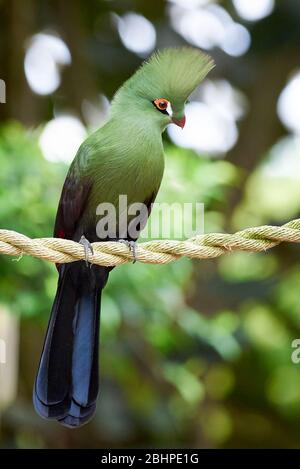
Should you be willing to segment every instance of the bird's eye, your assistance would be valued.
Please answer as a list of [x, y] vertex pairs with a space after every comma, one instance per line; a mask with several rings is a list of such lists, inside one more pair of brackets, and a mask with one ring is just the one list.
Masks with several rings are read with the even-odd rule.
[[169, 101], [167, 99], [163, 98], [158, 98], [153, 101], [153, 105], [161, 112], [165, 114], [169, 115], [168, 110], [167, 110], [169, 105]]

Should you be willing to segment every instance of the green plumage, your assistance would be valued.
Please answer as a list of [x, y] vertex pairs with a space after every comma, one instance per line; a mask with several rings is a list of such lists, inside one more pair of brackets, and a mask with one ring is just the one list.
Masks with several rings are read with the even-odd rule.
[[103, 202], [109, 202], [118, 207], [118, 194], [126, 194], [128, 198], [128, 204], [154, 200], [162, 179], [164, 167], [164, 155], [161, 135], [166, 126], [171, 123], [170, 117], [158, 112], [151, 102], [157, 98], [165, 98], [169, 100], [173, 109], [173, 117], [182, 117], [184, 113], [184, 106], [187, 98], [213, 67], [213, 62], [210, 57], [196, 49], [184, 47], [184, 48], [165, 49], [152, 55], [117, 92], [112, 102], [110, 117], [107, 123], [84, 142], [77, 155], [71, 169], [72, 176], [94, 181], [91, 190], [83, 218], [84, 227], [96, 224], [96, 207]]

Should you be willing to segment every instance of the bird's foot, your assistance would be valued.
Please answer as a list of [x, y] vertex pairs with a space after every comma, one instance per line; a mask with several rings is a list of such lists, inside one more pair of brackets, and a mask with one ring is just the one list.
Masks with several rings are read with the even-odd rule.
[[80, 240], [79, 243], [84, 247], [85, 257], [86, 266], [88, 267], [89, 265], [89, 251], [93, 256], [94, 254], [94, 252], [93, 247], [90, 242], [86, 239], [84, 235], [83, 235]]
[[137, 260], [137, 245], [136, 241], [130, 241], [126, 239], [120, 239], [117, 241], [124, 244], [130, 249], [128, 250], [132, 253], [133, 261], [133, 265]]

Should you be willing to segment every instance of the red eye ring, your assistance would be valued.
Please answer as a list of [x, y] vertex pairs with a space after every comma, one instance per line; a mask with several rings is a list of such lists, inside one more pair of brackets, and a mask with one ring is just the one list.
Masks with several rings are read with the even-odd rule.
[[165, 111], [167, 109], [169, 102], [167, 99], [163, 98], [158, 98], [153, 101], [154, 105], [161, 111]]

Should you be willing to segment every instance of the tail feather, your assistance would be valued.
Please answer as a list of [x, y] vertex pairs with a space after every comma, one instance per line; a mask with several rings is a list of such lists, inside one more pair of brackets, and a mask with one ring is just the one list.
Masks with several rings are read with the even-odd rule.
[[[96, 292], [96, 296], [87, 293], [80, 298], [77, 304], [76, 322], [74, 336], [73, 352], [72, 375], [72, 398], [71, 405], [68, 411], [68, 415], [59, 422], [70, 427], [75, 427], [83, 424], [89, 421], [95, 411], [99, 385], [99, 355], [98, 351], [99, 337], [99, 315], [101, 295], [101, 290]], [[83, 315], [79, 313], [85, 309], [95, 314]]]
[[82, 261], [62, 266], [60, 273], [57, 292], [53, 307], [34, 389], [33, 401], [36, 411], [44, 418], [57, 420], [65, 426], [76, 427], [84, 424], [91, 418], [95, 411], [99, 385], [99, 331], [101, 292], [107, 280], [108, 274], [108, 269], [94, 266], [88, 269]]

